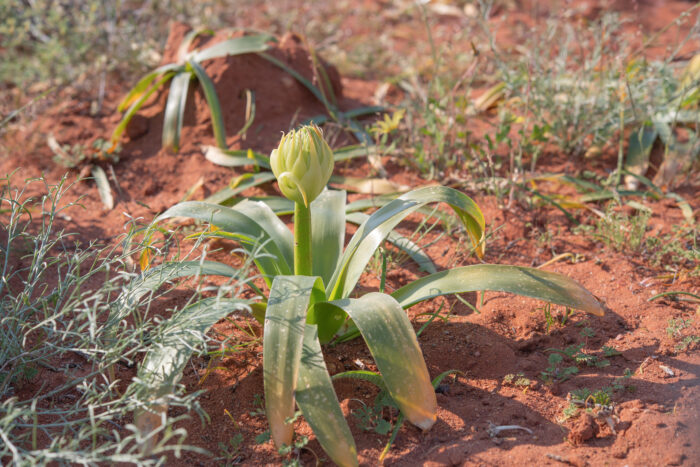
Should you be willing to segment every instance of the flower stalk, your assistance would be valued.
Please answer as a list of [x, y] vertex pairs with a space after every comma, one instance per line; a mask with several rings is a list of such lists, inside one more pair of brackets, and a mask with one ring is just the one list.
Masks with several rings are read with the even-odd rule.
[[294, 275], [312, 276], [311, 230], [311, 209], [303, 203], [295, 202], [294, 223]]
[[310, 204], [324, 189], [332, 173], [334, 162], [332, 150], [323, 138], [322, 132], [316, 125], [308, 125], [283, 136], [277, 149], [272, 151], [270, 162], [271, 168], [278, 181], [279, 188], [283, 195], [295, 203], [294, 228], [294, 275], [312, 276], [311, 227], [311, 215]]

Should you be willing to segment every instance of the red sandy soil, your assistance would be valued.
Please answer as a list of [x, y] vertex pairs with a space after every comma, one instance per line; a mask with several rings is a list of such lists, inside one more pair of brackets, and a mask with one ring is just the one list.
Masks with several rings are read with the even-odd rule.
[[[700, 357], [696, 346], [681, 352], [666, 331], [669, 318], [695, 319], [690, 333], [700, 333], [697, 304], [667, 299], [647, 302], [652, 295], [669, 290], [699, 291], [698, 277], [663, 278], [663, 266], [652, 267], [641, 256], [615, 252], [588, 236], [572, 233], [572, 223], [560, 212], [548, 206], [528, 206], [515, 202], [509, 209], [495, 198], [468, 192], [479, 203], [494, 234], [487, 245], [486, 262], [538, 266], [565, 251], [579, 256], [579, 261], [561, 260], [544, 268], [574, 278], [600, 298], [608, 310], [603, 318], [575, 314], [565, 326], [554, 324], [547, 333], [541, 302], [502, 293], [486, 292], [482, 306], [474, 293], [466, 297], [480, 308], [478, 314], [451, 298], [442, 311], [451, 309], [448, 321], [435, 320], [419, 338], [432, 377], [452, 368], [462, 373], [445, 379], [438, 395], [438, 422], [428, 433], [406, 424], [385, 460], [388, 465], [700, 465]], [[208, 112], [201, 90], [196, 86], [187, 108], [180, 152], [176, 155], [160, 148], [165, 92], [155, 96], [129, 131], [110, 180], [115, 187], [115, 209], [105, 212], [92, 182], [79, 182], [75, 189], [86, 209], [74, 209], [62, 226], [87, 240], [96, 239], [107, 243], [121, 233], [128, 217], [141, 217], [145, 223], [180, 199], [202, 177], [204, 184], [193, 196], [200, 200], [224, 187], [237, 173], [205, 161], [199, 146], [214, 143]], [[205, 65], [218, 90], [231, 146], [268, 152], [278, 143], [280, 133], [299, 121], [324, 112], [323, 106], [305, 89], [259, 57], [249, 56], [212, 60]], [[189, 432], [188, 443], [219, 454], [218, 443], [227, 443], [237, 433], [244, 435], [238, 459], [248, 465], [282, 463], [271, 444], [257, 445], [253, 439], [268, 428], [264, 416], [255, 415], [255, 394], [263, 395], [260, 344], [215, 361], [196, 356], [185, 371], [183, 382], [188, 391], [205, 390], [200, 403], [212, 419], [203, 427], [197, 416], [180, 424]], [[108, 88], [101, 116], [90, 116], [88, 103], [70, 95], [27, 127], [8, 133], [3, 142], [8, 151], [0, 162], [4, 174], [22, 166], [14, 181], [42, 173], [55, 182], [66, 170], [54, 164], [44, 141], [50, 131], [61, 144], [89, 143], [98, 137], [107, 138], [120, 117], [115, 108], [126, 88]], [[539, 375], [548, 365], [549, 348], [562, 348], [584, 342], [583, 351], [599, 355], [603, 345], [615, 347], [621, 355], [609, 357], [609, 367], [582, 367], [579, 374], [564, 382], [545, 384]], [[350, 412], [373, 400], [377, 390], [362, 382], [342, 381], [335, 386], [358, 445], [362, 465], [375, 465], [388, 437], [362, 431]], [[628, 368], [634, 375], [623, 383], [631, 388], [614, 392], [614, 430], [593, 412], [560, 422], [569, 392], [581, 388], [600, 389], [613, 384]], [[613, 6], [632, 21], [629, 31], [658, 31], [693, 2], [617, 1]], [[360, 368], [376, 369], [364, 344], [358, 340], [328, 349], [326, 360], [331, 373]], [[377, 83], [340, 78], [331, 66], [327, 67], [343, 109], [371, 104]], [[502, 32], [505, 43], [517, 42], [518, 29], [546, 18], [549, 2], [530, 1], [510, 12]], [[464, 247], [464, 238], [442, 238], [427, 249], [440, 268], [475, 263]], [[659, 236], [685, 220], [673, 200], [644, 201], [653, 210], [648, 235]], [[294, 36], [283, 37], [274, 53], [310, 79], [314, 79], [306, 49]], [[244, 89], [255, 89], [258, 104], [256, 120], [245, 142], [232, 135], [243, 125]], [[417, 186], [426, 183], [389, 157], [383, 159], [392, 180]], [[388, 274], [389, 291], [419, 276], [417, 269], [408, 262]], [[311, 442], [301, 454], [305, 466], [324, 453], [303, 421], [296, 422], [297, 433], [310, 436]], [[417, 329], [440, 307], [440, 300], [412, 308], [409, 313]], [[588, 2], [572, 21], [590, 20], [601, 13], [608, 2]], [[568, 161], [554, 154], [540, 169], [575, 170], [582, 161]], [[696, 210], [700, 205], [697, 180], [677, 189]], [[216, 461], [192, 453], [168, 465], [217, 465]], [[368, 176], [371, 168], [363, 161], [338, 167], [345, 175]], [[219, 335], [248, 339], [228, 321], [214, 327]], [[186, 29], [174, 25], [164, 60], [175, 50]], [[521, 373], [533, 383], [526, 389], [504, 382], [505, 375]], [[490, 425], [519, 425], [533, 431], [505, 431], [495, 437], [488, 434]], [[29, 382], [20, 394], [32, 394], [44, 380], [57, 377], [43, 370], [35, 382]], [[362, 281], [364, 291], [378, 288], [376, 272], [367, 272]], [[659, 54], [675, 40], [670, 31], [660, 36]], [[363, 28], [356, 15], [348, 15], [347, 27], [359, 33]], [[613, 161], [588, 162], [594, 170], [614, 169]], [[460, 24], [448, 16], [437, 27], [448, 30]], [[410, 235], [419, 220], [412, 216], [401, 231]], [[379, 11], [383, 2], [363, 2], [366, 11]], [[117, 377], [128, 381], [134, 370], [121, 368]], [[587, 327], [595, 334], [585, 338], [580, 331]], [[235, 317], [241, 326], [253, 320]], [[581, 211], [575, 215], [584, 222], [588, 216]], [[221, 241], [213, 246], [231, 249]], [[222, 32], [209, 41], [222, 40]], [[563, 310], [552, 306], [554, 316]], [[226, 262], [224, 251], [216, 256]], [[541, 240], [547, 231], [552, 238]]]

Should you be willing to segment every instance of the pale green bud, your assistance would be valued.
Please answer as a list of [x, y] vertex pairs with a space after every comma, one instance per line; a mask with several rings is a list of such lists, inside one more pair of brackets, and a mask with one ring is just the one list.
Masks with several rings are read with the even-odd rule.
[[280, 190], [285, 197], [297, 203], [302, 203], [307, 207], [321, 192], [328, 182], [332, 173], [334, 162], [332, 150], [323, 138], [322, 132], [315, 124], [295, 130], [283, 136], [277, 149], [272, 151], [270, 161], [271, 169], [278, 181]]

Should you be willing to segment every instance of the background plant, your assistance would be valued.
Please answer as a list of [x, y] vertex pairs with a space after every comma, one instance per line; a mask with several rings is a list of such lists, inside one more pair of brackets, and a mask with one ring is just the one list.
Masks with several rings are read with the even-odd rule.
[[[160, 465], [169, 454], [178, 456], [186, 448], [207, 456], [206, 451], [186, 445], [186, 432], [174, 425], [183, 417], [170, 417], [163, 411], [157, 412], [158, 422], [150, 424], [146, 436], [138, 425], [146, 417], [136, 417], [136, 425], [127, 423], [133, 413], [168, 404], [206, 417], [197, 404], [198, 391], [184, 396], [177, 383], [182, 366], [193, 353], [206, 350], [209, 340], [192, 316], [206, 320], [226, 306], [228, 312], [245, 307], [248, 302], [235, 299], [235, 287], [220, 288], [216, 297], [200, 300], [201, 294], [194, 294], [190, 303], [166, 313], [166, 321], [151, 308], [170, 289], [167, 285], [187, 263], [177, 262], [166, 275], [161, 267], [143, 277], [135, 272], [134, 258], [145, 248], [137, 238], [138, 229], [132, 229], [111, 247], [105, 248], [95, 244], [78, 245], [74, 235], [56, 229], [56, 221], [74, 206], [61, 200], [70, 186], [64, 180], [55, 186], [38, 179], [27, 183], [42, 184], [47, 194], [37, 198], [27, 197], [25, 187], [16, 187], [7, 178], [2, 188], [0, 202], [3, 208], [0, 293], [0, 375], [0, 457], [15, 465], [132, 463], [140, 465]], [[116, 376], [115, 368], [138, 364], [146, 354], [146, 358], [139, 367], [136, 381], [124, 390]], [[27, 398], [21, 389], [28, 384], [36, 385], [39, 372], [63, 374], [57, 385], [42, 385]], [[153, 242], [149, 247], [154, 262], [160, 262], [166, 252]], [[208, 310], [193, 313], [198, 303], [208, 303]], [[160, 394], [159, 405], [148, 405]]]
[[[165, 110], [162, 141], [163, 146], [178, 152], [180, 138], [190, 81], [195, 77], [200, 85], [210, 109], [214, 134], [218, 148], [227, 148], [225, 127], [221, 113], [221, 106], [213, 83], [200, 63], [215, 58], [263, 51], [268, 48], [267, 43], [274, 38], [266, 34], [261, 34], [231, 38], [201, 50], [189, 51], [191, 43], [197, 35], [207, 32], [196, 29], [189, 32], [180, 46], [178, 53], [178, 62], [164, 65], [157, 68], [143, 77], [124, 98], [118, 107], [118, 111], [126, 113], [113, 132], [111, 140], [116, 145], [131, 119], [144, 104], [153, 93], [170, 81], [171, 83]], [[250, 101], [252, 95], [250, 93], [248, 108], [252, 105]], [[242, 132], [249, 126], [245, 125]]]

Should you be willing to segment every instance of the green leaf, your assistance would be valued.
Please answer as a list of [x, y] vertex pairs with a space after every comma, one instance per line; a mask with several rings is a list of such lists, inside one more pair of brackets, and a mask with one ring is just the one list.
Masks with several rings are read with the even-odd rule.
[[151, 337], [152, 344], [139, 367], [138, 374], [139, 381], [132, 383], [136, 387], [143, 400], [153, 398], [157, 398], [170, 393], [178, 382], [185, 365], [190, 358], [194, 350], [202, 341], [202, 335], [207, 333], [212, 325], [237, 310], [247, 310], [251, 301], [247, 300], [213, 297], [201, 300], [177, 312], [167, 321], [159, 334]]
[[696, 223], [695, 222], [693, 210], [689, 203], [679, 195], [676, 193], [670, 192], [666, 194], [666, 197], [676, 200], [678, 206], [689, 225], [692, 226]]
[[343, 378], [350, 379], [355, 379], [369, 382], [373, 384], [378, 387], [382, 391], [386, 391], [386, 387], [382, 378], [380, 374], [378, 373], [366, 370], [352, 370], [339, 373], [332, 376], [332, 380], [343, 379]]
[[312, 294], [319, 296], [324, 294], [320, 279], [314, 277], [298, 276], [277, 276], [272, 283], [266, 312], [263, 335], [263, 371], [266, 412], [270, 427], [272, 438], [278, 448], [291, 444], [293, 433], [293, 426], [284, 422], [294, 415], [295, 392], [302, 354], [302, 347], [307, 311], [312, 301]]
[[[158, 68], [147, 74], [132, 88], [122, 100], [117, 108], [118, 112], [123, 112], [135, 102], [143, 97], [143, 94], [156, 79], [157, 78], [165, 73], [172, 72], [176, 72], [177, 69], [182, 67], [182, 65], [176, 64], [169, 64]], [[156, 90], [160, 85], [160, 84], [155, 86]]]
[[202, 88], [210, 110], [212, 125], [216, 143], [221, 148], [226, 149], [226, 133], [220, 103], [213, 83], [200, 64], [192, 60], [187, 62], [196, 76]]
[[258, 245], [262, 245], [261, 255], [256, 255], [255, 262], [268, 284], [274, 276], [291, 274], [293, 261], [293, 244], [292, 233], [284, 224], [264, 203], [244, 201], [232, 208], [195, 201], [190, 201], [177, 204], [158, 217], [156, 222], [175, 217], [187, 217], [211, 223], [224, 231], [235, 235], [245, 249], [252, 253]]
[[216, 297], [201, 300], [177, 312], [167, 321], [158, 335], [151, 336], [152, 344], [139, 367], [137, 377], [128, 390], [133, 390], [142, 405], [134, 414], [134, 423], [145, 437], [161, 426], [161, 414], [167, 410], [167, 395], [171, 394], [180, 378], [185, 366], [191, 357], [193, 352], [202, 341], [202, 336], [218, 321], [236, 310], [247, 309], [250, 300], [226, 299]]
[[287, 215], [292, 215], [294, 211], [294, 202], [283, 197], [275, 196], [271, 196], [269, 197], [249, 197], [248, 199], [252, 201], [259, 201], [264, 203], [270, 207], [276, 215], [280, 216]]
[[249, 53], [263, 52], [269, 48], [267, 42], [273, 40], [273, 36], [266, 34], [259, 34], [257, 35], [244, 36], [225, 40], [205, 49], [198, 51], [193, 55], [191, 60], [198, 62], [231, 55], [237, 55]]
[[307, 79], [284, 62], [269, 54], [262, 52], [259, 55], [283, 70], [295, 78], [315, 96], [327, 109], [331, 108], [329, 103], [319, 89], [315, 86]]
[[[227, 167], [237, 167], [249, 165], [257, 165], [263, 168], [270, 170], [269, 157], [251, 150], [226, 150], [213, 146], [203, 146], [203, 151], [206, 159], [215, 164]], [[252, 155], [253, 159], [248, 155]]]
[[297, 382], [296, 396], [297, 402], [306, 420], [311, 427], [319, 442], [332, 461], [341, 466], [358, 466], [357, 451], [353, 438], [340, 406], [327, 369], [323, 356], [317, 333], [317, 326], [307, 323], [304, 330], [304, 336], [300, 367]]
[[184, 72], [178, 74], [172, 79], [165, 110], [162, 137], [162, 146], [170, 149], [174, 152], [178, 152], [183, 121], [188, 92], [189, 83], [193, 73]]
[[311, 204], [311, 233], [312, 237], [311, 246], [312, 250], [313, 274], [321, 277], [326, 285], [329, 282], [336, 268], [343, 247], [345, 235], [345, 208], [346, 195], [345, 191], [323, 191]]
[[179, 62], [185, 62], [192, 53], [189, 52], [189, 49], [192, 43], [196, 38], [198, 36], [204, 34], [210, 35], [214, 35], [214, 31], [210, 29], [200, 27], [192, 30], [187, 33], [178, 48], [177, 55], [176, 55]]
[[429, 429], [436, 420], [437, 402], [434, 390], [415, 333], [407, 316], [397, 301], [388, 295], [374, 292], [366, 295], [359, 299], [346, 299], [333, 301], [332, 304], [344, 310], [354, 322], [360, 331], [375, 361], [390, 395], [409, 421], [425, 430]]
[[335, 305], [331, 302], [326, 302], [322, 301], [313, 305], [309, 311], [307, 322], [318, 326], [318, 334], [320, 342], [324, 344], [328, 343], [334, 336], [344, 323], [347, 316], [346, 312], [341, 308]]
[[363, 107], [356, 108], [343, 112], [343, 117], [350, 119], [368, 115], [372, 115], [383, 112], [387, 111], [387, 108], [383, 106], [367, 106]]
[[110, 210], [114, 208], [114, 200], [109, 182], [103, 169], [97, 165], [92, 165], [91, 173], [95, 181], [101, 201], [107, 210]]
[[242, 128], [238, 131], [236, 135], [239, 136], [243, 135], [245, 140], [245, 135], [247, 131], [253, 123], [255, 118], [256, 109], [255, 98], [255, 92], [246, 88], [245, 92], [246, 98], [246, 120]]
[[244, 180], [233, 188], [229, 187], [221, 190], [205, 199], [204, 201], [208, 203], [219, 204], [225, 204], [230, 202], [239, 194], [249, 188], [261, 185], [276, 179], [272, 172], [261, 172], [252, 175]]
[[124, 132], [128, 124], [133, 117], [144, 104], [149, 97], [177, 73], [170, 71], [165, 73], [157, 83], [151, 87], [148, 91], [144, 93], [130, 106], [113, 132], [111, 138], [111, 143], [116, 144]]
[[[394, 231], [392, 231], [387, 235], [387, 240], [406, 254], [417, 263], [420, 269], [431, 274], [437, 272], [437, 270], [431, 258], [416, 244], [409, 239], [400, 235]], [[369, 215], [358, 212], [348, 213], [346, 217], [349, 222], [360, 225], [366, 221]]]
[[531, 268], [503, 265], [471, 265], [440, 272], [421, 278], [395, 291], [392, 295], [404, 309], [425, 300], [443, 295], [484, 290], [507, 292], [535, 298], [581, 310], [600, 316], [604, 315], [604, 309], [594, 296], [574, 280], [562, 275]]
[[[654, 126], [649, 124], [643, 124], [638, 130], [631, 133], [629, 139], [625, 168], [628, 171], [638, 175], [644, 175], [649, 165], [649, 158], [652, 147], [658, 136], [658, 132]], [[636, 184], [627, 179], [627, 186], [633, 189]]]
[[477, 249], [479, 256], [483, 255], [483, 245], [485, 224], [482, 212], [472, 199], [457, 190], [439, 186], [431, 186], [414, 190], [401, 196], [382, 207], [374, 213], [360, 226], [348, 245], [335, 272], [327, 289], [330, 300], [347, 297], [354, 288], [365, 267], [377, 248], [400, 221], [413, 212], [429, 203], [436, 202], [446, 202], [452, 207], [464, 225], [473, 242]]
[[349, 145], [338, 149], [334, 149], [334, 158], [335, 162], [336, 162], [358, 158], [365, 158], [372, 154], [377, 152], [377, 149], [373, 146], [368, 147], [364, 145]]
[[[364, 127], [354, 120], [352, 119], [345, 118], [345, 114], [340, 113], [340, 123], [345, 124], [353, 134], [360, 143], [368, 146], [373, 145], [373, 141], [371, 136], [364, 128]], [[337, 110], [335, 113], [338, 114]]]
[[137, 307], [139, 302], [146, 294], [154, 292], [168, 282], [176, 278], [199, 275], [217, 275], [227, 277], [234, 277], [239, 271], [222, 263], [210, 261], [184, 261], [182, 262], [170, 262], [151, 268], [129, 283], [126, 289], [119, 295], [110, 308], [110, 313], [107, 319], [107, 328], [113, 328], [121, 321], [126, 318], [131, 311]]

